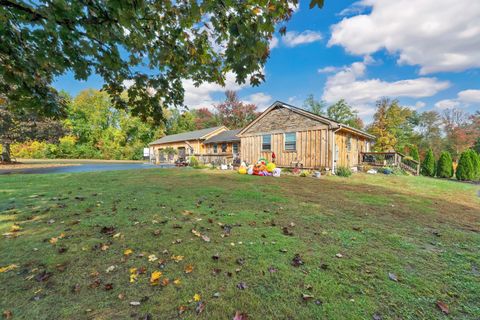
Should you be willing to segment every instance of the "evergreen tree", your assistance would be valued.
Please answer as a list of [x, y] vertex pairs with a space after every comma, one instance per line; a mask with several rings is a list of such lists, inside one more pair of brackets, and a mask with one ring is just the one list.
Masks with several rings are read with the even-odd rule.
[[419, 154], [418, 149], [416, 145], [412, 145], [410, 149], [410, 152], [409, 153], [412, 158], [413, 159], [417, 161], [419, 161]]
[[472, 159], [469, 151], [464, 151], [461, 155], [458, 164], [456, 172], [456, 175], [457, 179], [463, 181], [468, 180], [472, 180], [474, 177], [474, 171]]
[[480, 154], [471, 149], [469, 151], [472, 162], [474, 174], [473, 172], [473, 179], [476, 180], [480, 180]]
[[445, 151], [443, 151], [438, 161], [437, 166], [437, 177], [444, 178], [449, 178], [453, 176], [453, 165], [451, 156], [449, 152]]
[[433, 152], [431, 149], [429, 149], [421, 165], [421, 174], [425, 176], [434, 177], [435, 175], [435, 160]]

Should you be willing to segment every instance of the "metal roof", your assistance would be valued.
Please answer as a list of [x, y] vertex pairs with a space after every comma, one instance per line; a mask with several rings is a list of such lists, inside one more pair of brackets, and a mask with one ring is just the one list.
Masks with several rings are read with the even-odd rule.
[[149, 145], [152, 145], [166, 143], [184, 141], [193, 140], [204, 139], [204, 136], [208, 135], [219, 129], [223, 127], [224, 126], [219, 126], [215, 127], [209, 128], [193, 131], [176, 134], [165, 136], [161, 138], [150, 143]]
[[234, 130], [230, 130], [224, 131], [204, 141], [205, 144], [212, 143], [227, 142], [240, 141], [240, 139], [237, 135], [241, 130], [242, 129], [238, 129]]

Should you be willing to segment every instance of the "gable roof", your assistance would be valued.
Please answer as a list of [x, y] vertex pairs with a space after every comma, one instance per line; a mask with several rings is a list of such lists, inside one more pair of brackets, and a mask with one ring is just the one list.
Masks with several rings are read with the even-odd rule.
[[240, 141], [240, 138], [236, 135], [243, 129], [236, 129], [234, 130], [230, 130], [224, 131], [218, 134], [211, 137], [204, 141], [205, 144], [212, 143], [227, 142]]
[[161, 144], [166, 143], [185, 141], [191, 140], [195, 140], [206, 139], [211, 134], [218, 130], [223, 128], [228, 129], [223, 126], [218, 126], [216, 127], [209, 128], [198, 130], [192, 131], [176, 134], [165, 136], [161, 138], [150, 143], [149, 145]]
[[354, 132], [374, 140], [375, 136], [374, 136], [362, 130], [360, 130], [338, 122], [324, 116], [318, 115], [308, 111], [288, 104], [280, 101], [276, 101], [268, 108], [258, 117], [238, 133], [239, 137], [240, 136], [261, 119], [267, 115], [270, 111], [278, 107], [286, 108], [296, 113], [318, 121], [328, 125], [332, 129], [343, 129]]

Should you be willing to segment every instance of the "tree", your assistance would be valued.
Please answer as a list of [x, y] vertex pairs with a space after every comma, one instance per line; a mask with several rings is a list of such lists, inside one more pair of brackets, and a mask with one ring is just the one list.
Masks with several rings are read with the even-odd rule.
[[413, 145], [410, 147], [410, 151], [409, 154], [412, 158], [414, 160], [419, 161], [419, 154], [417, 146]]
[[305, 100], [303, 104], [303, 108], [315, 114], [320, 115], [324, 115], [324, 110], [326, 107], [326, 103], [322, 100], [319, 101], [314, 98], [313, 94], [310, 94]]
[[474, 146], [473, 147], [473, 148], [476, 152], [480, 154], [480, 135], [475, 142]]
[[210, 111], [208, 108], [198, 108], [200, 109], [193, 110], [195, 122], [196, 129], [200, 129], [212, 127], [220, 125], [219, 121], [218, 116]]
[[421, 174], [425, 176], [434, 177], [435, 175], [435, 158], [432, 150], [430, 149], [429, 149], [421, 165]]
[[439, 154], [443, 150], [445, 145], [442, 136], [441, 127], [442, 129], [442, 119], [440, 115], [437, 111], [432, 110], [423, 112], [419, 115], [417, 128], [416, 128], [418, 132], [417, 143], [421, 150], [427, 150], [431, 148], [434, 152], [434, 153]]
[[473, 179], [476, 180], [480, 180], [480, 156], [477, 152], [472, 149], [471, 149], [467, 151], [470, 153], [470, 157], [472, 162], [473, 170]]
[[443, 114], [442, 119], [444, 129], [446, 138], [446, 148], [451, 152], [454, 157], [458, 157], [458, 155], [474, 144], [474, 138], [471, 134], [468, 121], [469, 117], [463, 110], [455, 109], [446, 109]]
[[327, 116], [331, 119], [358, 129], [362, 129], [363, 125], [362, 120], [358, 116], [358, 112], [348, 105], [344, 99], [342, 99], [327, 108]]
[[11, 145], [14, 143], [27, 141], [31, 139], [35, 139], [39, 141], [57, 141], [65, 132], [61, 122], [52, 118], [49, 118], [26, 109], [20, 110], [13, 110], [7, 105], [7, 101], [5, 98], [0, 104], [0, 144], [2, 147], [2, 157], [5, 162], [11, 162]]
[[473, 180], [474, 178], [474, 169], [472, 160], [469, 151], [465, 151], [461, 153], [460, 157], [456, 171], [456, 175], [457, 179], [462, 181], [469, 180]]
[[437, 177], [444, 178], [451, 178], [453, 175], [453, 167], [452, 158], [449, 152], [445, 151], [440, 155], [437, 166], [436, 171], [437, 173]]
[[[85, 80], [94, 73], [102, 77], [105, 83], [103, 87], [109, 94], [115, 107], [121, 110], [127, 109], [143, 119], [150, 117], [157, 121], [164, 120], [164, 111], [167, 106], [182, 106], [184, 93], [182, 80], [191, 79], [196, 86], [208, 81], [223, 85], [228, 71], [233, 72], [239, 84], [248, 81], [253, 85], [258, 85], [265, 79], [262, 70], [269, 56], [269, 42], [277, 26], [289, 20], [298, 1], [278, 1], [267, 5], [262, 1], [239, 2], [233, 1], [82, 1], [50, 0], [28, 1], [0, 0], [0, 55], [2, 59], [0, 66], [0, 92], [5, 92], [15, 108], [26, 105], [35, 105], [38, 110], [53, 112], [58, 112], [57, 94], [50, 86], [55, 77], [71, 71], [76, 79]], [[322, 0], [312, 0], [311, 7], [324, 5]], [[128, 81], [128, 96], [121, 96]], [[282, 25], [280, 32], [285, 35], [286, 28]]]
[[181, 112], [177, 109], [169, 109], [166, 115], [166, 130], [165, 134], [168, 135], [196, 130], [194, 115], [192, 112], [188, 111]]
[[240, 101], [235, 91], [225, 91], [226, 98], [223, 103], [214, 106], [217, 113], [217, 116], [221, 124], [231, 129], [243, 128], [256, 118], [258, 114], [257, 111], [257, 106], [253, 104], [246, 104]]

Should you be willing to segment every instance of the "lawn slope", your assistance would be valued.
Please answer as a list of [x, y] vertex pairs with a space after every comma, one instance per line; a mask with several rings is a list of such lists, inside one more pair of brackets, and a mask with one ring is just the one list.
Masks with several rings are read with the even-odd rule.
[[[252, 319], [430, 319], [438, 318], [480, 319], [480, 199], [477, 195], [478, 186], [419, 177], [397, 177], [358, 175], [348, 178], [331, 177], [319, 179], [293, 177], [265, 178], [206, 170], [172, 169], [153, 169], [95, 173], [0, 176], [0, 233], [5, 235], [0, 240], [0, 267], [16, 265], [13, 270], [0, 273], [0, 312], [11, 311], [14, 319], [122, 319], [130, 317], [144, 319], [232, 319], [236, 311], [244, 312]], [[163, 272], [153, 286], [150, 280], [153, 271]]]

